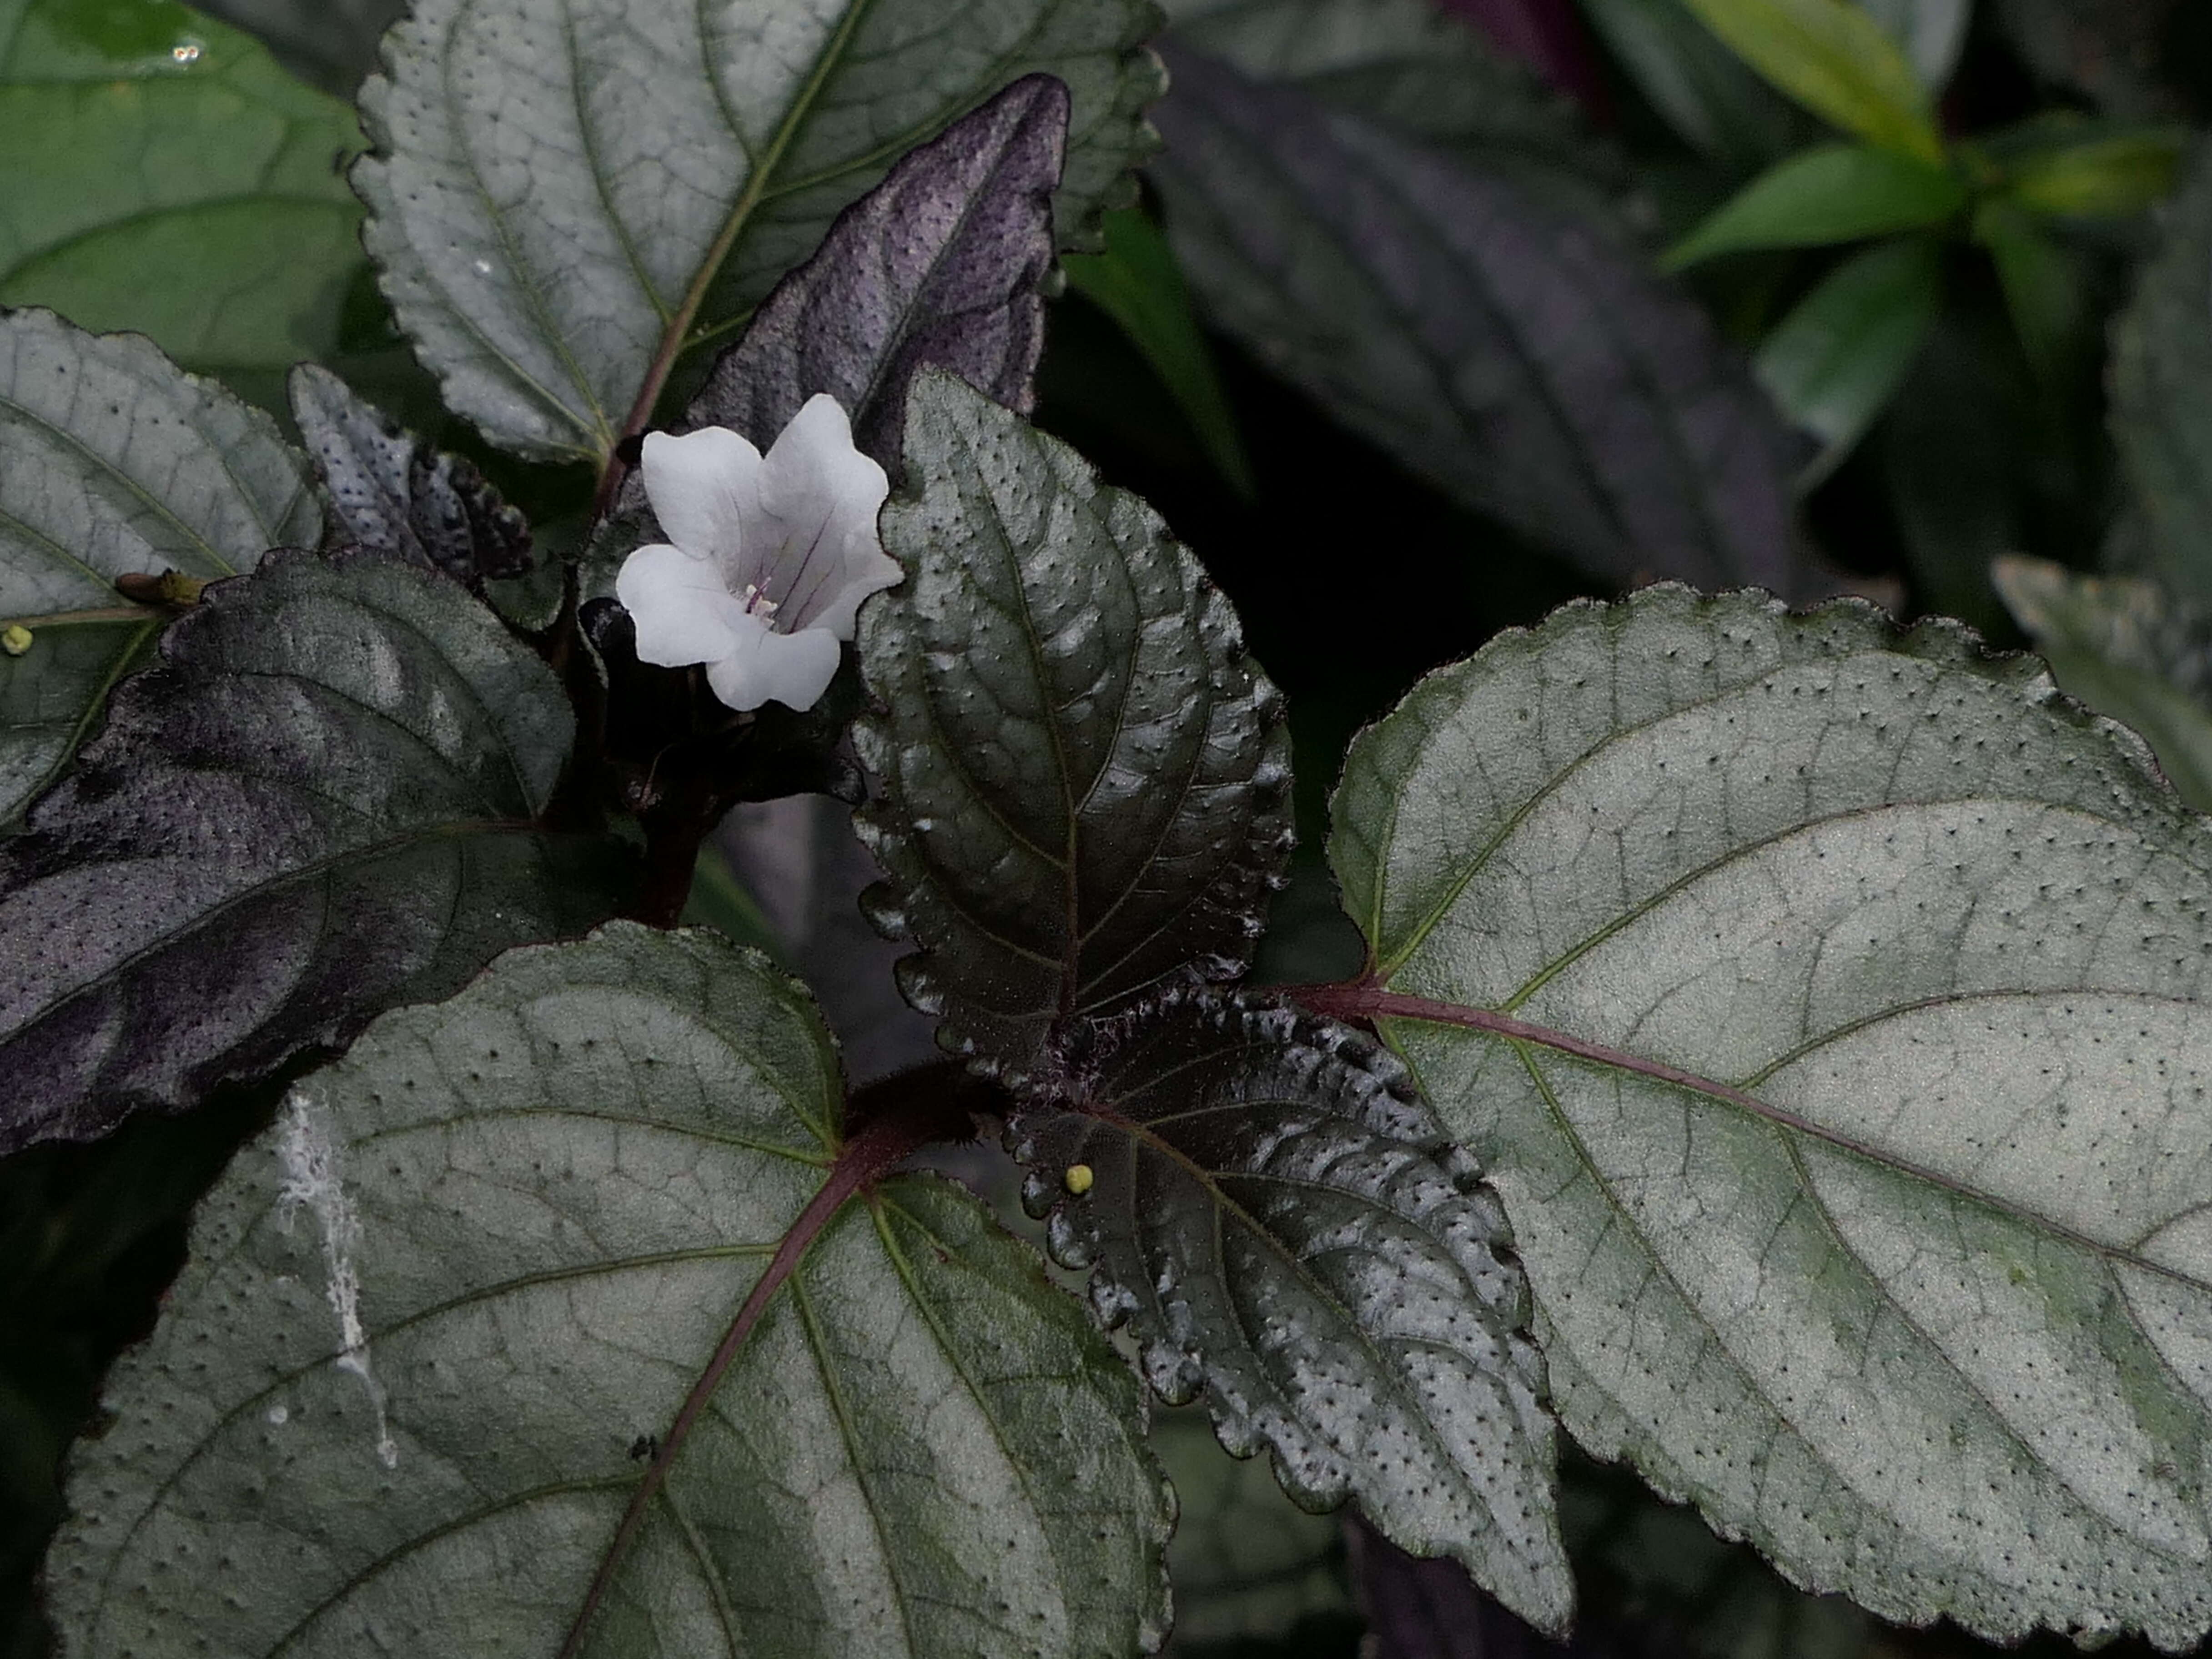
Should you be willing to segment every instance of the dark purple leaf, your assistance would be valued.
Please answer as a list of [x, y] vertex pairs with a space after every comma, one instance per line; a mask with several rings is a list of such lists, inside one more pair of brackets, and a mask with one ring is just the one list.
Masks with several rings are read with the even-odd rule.
[[1031, 382], [1042, 344], [1042, 301], [1037, 286], [1054, 258], [1051, 198], [1062, 170], [1069, 108], [1067, 90], [1055, 77], [1027, 76], [904, 157], [881, 184], [841, 214], [815, 255], [786, 276], [762, 305], [743, 339], [723, 356], [686, 415], [686, 426], [727, 425], [765, 449], [811, 395], [830, 392], [852, 416], [858, 446], [888, 467], [896, 467], [908, 386], [922, 366], [948, 369], [1005, 406], [1026, 414], [1035, 400]]
[[331, 507], [325, 546], [358, 546], [386, 556], [433, 568], [481, 593], [484, 580], [517, 577], [533, 568], [528, 524], [465, 459], [434, 450], [413, 434], [398, 430], [375, 409], [359, 399], [339, 377], [309, 363], [294, 369], [289, 383], [291, 408], [325, 484]]
[[1215, 319], [1340, 419], [1454, 495], [1616, 582], [1674, 577], [1711, 588], [1753, 583], [1796, 598], [1823, 588], [1796, 548], [1790, 480], [1804, 447], [1696, 304], [1653, 276], [1632, 240], [1534, 190], [1523, 177], [1462, 166], [1288, 86], [1261, 86], [1215, 61], [1181, 51], [1171, 55], [1176, 91], [1157, 116], [1170, 147], [1154, 168], [1182, 268]]
[[386, 1006], [446, 995], [508, 945], [583, 931], [619, 903], [623, 863], [608, 838], [552, 833], [541, 822], [568, 755], [574, 725], [559, 683], [492, 615], [436, 573], [364, 553], [331, 559], [296, 552], [272, 556], [255, 574], [218, 584], [162, 637], [160, 665], [124, 684], [76, 771], [33, 810], [26, 832], [0, 848], [0, 1153], [40, 1140], [100, 1135], [136, 1109], [182, 1109], [222, 1080], [265, 1072], [305, 1048], [343, 1039]]

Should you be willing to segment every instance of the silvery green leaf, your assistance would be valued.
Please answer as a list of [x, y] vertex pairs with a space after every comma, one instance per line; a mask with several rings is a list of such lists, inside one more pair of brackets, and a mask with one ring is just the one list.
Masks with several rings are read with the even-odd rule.
[[20, 626], [31, 636], [22, 653], [0, 654], [0, 825], [9, 824], [55, 777], [96, 720], [110, 687], [144, 653], [161, 623], [161, 613], [127, 603], [112, 585], [118, 575], [176, 570], [206, 580], [252, 569], [271, 546], [313, 543], [322, 521], [302, 459], [282, 441], [273, 422], [213, 384], [185, 374], [142, 337], [88, 335], [45, 311], [0, 313], [0, 627]]
[[580, 932], [616, 910], [627, 895], [619, 843], [603, 835], [554, 831], [542, 822], [571, 751], [574, 717], [553, 672], [463, 589], [433, 571], [367, 556], [329, 559], [295, 550], [208, 592], [161, 636], [158, 665], [117, 690], [103, 730], [0, 854], [0, 1152], [46, 1139], [91, 1139], [137, 1109], [184, 1109], [219, 1082], [271, 1071], [305, 1048], [344, 1040], [386, 1006], [447, 994], [510, 945]]
[[529, 526], [466, 459], [435, 450], [413, 434], [398, 430], [335, 375], [310, 363], [295, 368], [288, 383], [293, 415], [322, 479], [331, 508], [325, 539], [332, 547], [354, 547], [441, 572], [481, 595], [487, 580], [518, 579], [533, 568]]
[[2152, 561], [2179, 594], [2194, 604], [2212, 604], [2212, 296], [2203, 273], [2212, 257], [2212, 160], [2201, 153], [2162, 215], [2163, 248], [2141, 268], [2133, 300], [2113, 325], [2109, 374], [2112, 431], [2149, 528]]
[[1992, 579], [2019, 625], [2032, 637], [2061, 687], [2091, 708], [2130, 726], [2148, 741], [2179, 793], [2198, 810], [2212, 810], [2212, 629], [2202, 617], [2176, 604], [2157, 584], [2137, 577], [2085, 577], [2045, 561], [2010, 556], [1995, 561]]
[[2212, 1626], [2212, 1522], [2202, 1477], [2212, 1399], [2212, 1125], [2201, 1093], [2212, 1073], [2212, 828], [2172, 794], [2138, 738], [2060, 697], [2033, 658], [1990, 656], [1956, 623], [1903, 631], [1855, 601], [1794, 616], [1760, 597], [1654, 587], [1613, 605], [1577, 604], [1431, 678], [1353, 746], [1334, 805], [1334, 864], [1374, 954], [1371, 978], [1312, 1000], [1317, 1009], [1376, 1017], [1451, 1133], [1486, 1165], [1512, 1220], [1561, 1419], [1578, 1438], [1762, 1549], [1792, 1579], [1909, 1624], [1946, 1616], [1988, 1638], [2141, 1630], [2162, 1647], [2187, 1647]]
[[1649, 274], [1644, 254], [1502, 173], [1465, 169], [1355, 115], [1328, 109], [1293, 86], [1258, 86], [1223, 64], [1182, 51], [1171, 55], [1176, 90], [1158, 113], [1171, 148], [1153, 169], [1183, 271], [1215, 321], [1340, 420], [1442, 488], [1614, 582], [1656, 573], [1714, 586], [1747, 580], [1796, 594], [1812, 586], [1794, 545], [1790, 483], [1801, 444], [1697, 306]]
[[353, 175], [372, 209], [366, 237], [402, 326], [442, 381], [447, 402], [501, 445], [538, 458], [606, 462], [620, 436], [645, 422], [678, 351], [727, 337], [786, 271], [812, 252], [836, 217], [907, 150], [1025, 73], [1048, 72], [1067, 84], [1072, 112], [1066, 167], [1054, 211], [1062, 244], [1081, 244], [1152, 139], [1139, 112], [1160, 90], [1159, 66], [1138, 43], [1149, 30], [1149, 0], [1015, 0], [981, 9], [939, 0], [427, 0], [386, 38], [386, 70], [364, 88], [362, 109], [375, 149]]
[[1523, 1332], [1528, 1301], [1495, 1196], [1478, 1186], [1479, 1170], [1447, 1142], [1398, 1064], [1367, 1037], [1291, 1012], [1200, 992], [1175, 992], [1067, 1041], [1061, 1093], [1018, 1112], [1007, 1139], [1029, 1174], [1023, 1194], [1064, 1266], [1091, 1268], [1091, 1298], [1104, 1319], [1129, 1328], [1148, 1381], [1172, 1405], [1201, 1396], [1225, 1448], [1241, 1457], [1266, 1449], [1285, 1487], [1304, 1507], [1322, 1509], [1349, 1499], [1392, 1541], [1420, 1555], [1451, 1555], [1508, 1607], [1556, 1634], [1571, 1617], [1574, 1585], [1557, 1529], [1553, 1425], [1542, 1402], [1543, 1364]]
[[966, 1192], [930, 1176], [854, 1180], [836, 1052], [802, 989], [720, 936], [616, 925], [580, 943], [512, 952], [454, 1000], [384, 1018], [340, 1062], [296, 1087], [270, 1131], [244, 1148], [196, 1216], [188, 1263], [149, 1340], [120, 1360], [106, 1389], [116, 1430], [76, 1451], [65, 1522], [47, 1566], [52, 1608], [73, 1656], [520, 1655], [680, 1659], [733, 1651], [781, 1659], [1115, 1659], [1158, 1645], [1167, 1614], [1160, 1556], [1173, 1504], [1144, 1444], [1139, 1389], [1078, 1306]]
[[860, 617], [860, 658], [877, 707], [854, 726], [862, 759], [884, 787], [855, 823], [890, 878], [873, 906], [879, 927], [921, 947], [900, 963], [901, 986], [915, 1006], [942, 1018], [941, 1039], [1017, 1076], [1039, 1066], [1056, 1024], [1102, 1012], [1167, 980], [1233, 978], [1247, 965], [1291, 842], [1288, 746], [1279, 696], [1248, 658], [1234, 611], [1149, 507], [1104, 485], [1075, 452], [951, 377], [931, 372], [911, 392], [905, 449], [907, 480], [880, 520], [885, 548], [908, 568], [903, 585], [871, 600]]

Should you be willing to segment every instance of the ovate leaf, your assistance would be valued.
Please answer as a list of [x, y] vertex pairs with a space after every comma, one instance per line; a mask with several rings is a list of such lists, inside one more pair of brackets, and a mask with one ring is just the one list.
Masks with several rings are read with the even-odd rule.
[[1290, 845], [1288, 743], [1278, 693], [1247, 658], [1235, 613], [1153, 513], [1134, 497], [1105, 488], [1076, 453], [957, 381], [933, 373], [917, 380], [909, 404], [905, 453], [909, 486], [884, 508], [884, 544], [909, 570], [903, 586], [869, 603], [860, 622], [860, 660], [878, 706], [854, 726], [861, 757], [885, 788], [857, 823], [891, 881], [876, 904], [879, 927], [923, 948], [900, 963], [901, 985], [917, 1008], [943, 1017], [945, 1038], [991, 1066], [1023, 1075], [1036, 1065], [1056, 1023], [1105, 1010], [1166, 979], [1233, 977], [1246, 966]]
[[1749, 581], [1793, 592], [1806, 585], [1793, 550], [1789, 480], [1797, 447], [1757, 386], [1692, 301], [1652, 280], [1639, 252], [1502, 174], [1464, 170], [1350, 114], [1330, 112], [1295, 88], [1255, 85], [1221, 64], [1184, 52], [1172, 56], [1176, 91], [1158, 113], [1171, 148], [1154, 169], [1182, 269], [1213, 319], [1343, 421], [1470, 506], [1491, 513], [1613, 581], [1662, 573], [1713, 586]]
[[2212, 295], [2203, 276], [2212, 258], [2212, 167], [2200, 156], [2166, 212], [2163, 249], [2142, 269], [2134, 298], [2113, 326], [2110, 375], [2112, 433], [2150, 530], [2153, 557], [2178, 592], [2195, 603], [2212, 602]]
[[249, 37], [167, 0], [0, 0], [0, 155], [8, 157], [7, 212], [0, 220], [0, 305], [51, 307], [87, 329], [137, 329], [197, 370], [277, 369], [335, 348], [346, 288], [362, 264], [359, 204], [344, 182], [342, 164], [362, 142], [352, 112], [339, 101], [298, 82]]
[[9, 824], [55, 776], [95, 719], [110, 687], [145, 650], [161, 625], [161, 613], [127, 603], [112, 585], [118, 575], [176, 570], [206, 580], [251, 569], [270, 546], [313, 543], [321, 518], [301, 458], [282, 441], [272, 422], [213, 385], [182, 373], [142, 338], [87, 335], [46, 312], [0, 313], [0, 625], [26, 629], [31, 640], [21, 654], [0, 654], [0, 826]]
[[1142, 1407], [1134, 1380], [1037, 1260], [951, 1183], [913, 1176], [862, 1188], [841, 1127], [838, 1062], [812, 1006], [763, 959], [709, 933], [659, 934], [625, 923], [579, 945], [513, 953], [453, 1002], [390, 1016], [337, 1066], [295, 1089], [271, 1131], [243, 1150], [196, 1218], [189, 1262], [149, 1341], [121, 1360], [107, 1387], [119, 1432], [81, 1449], [49, 1574], [54, 1614], [75, 1654], [355, 1655], [376, 1646], [423, 1655], [770, 1656], [1113, 1659], [1158, 1646], [1167, 1613], [1159, 1559], [1172, 1504], [1142, 1444]]
[[1864, 251], [1838, 266], [1790, 312], [1762, 343], [1753, 362], [1760, 380], [1781, 407], [1822, 441], [1823, 449], [1808, 471], [1811, 479], [1826, 477], [1850, 451], [1903, 383], [1938, 315], [1942, 296], [1940, 246], [1928, 239], [1902, 239]]
[[353, 547], [441, 572], [481, 595], [486, 579], [514, 579], [532, 568], [529, 526], [465, 459], [435, 450], [412, 434], [396, 430], [377, 410], [360, 400], [339, 378], [310, 363], [295, 368], [289, 382], [293, 414], [322, 478], [332, 509], [325, 536], [332, 547]]
[[763, 0], [594, 0], [558, 8], [544, 0], [428, 0], [386, 39], [387, 71], [364, 88], [362, 106], [377, 150], [354, 174], [372, 210], [366, 237], [401, 324], [443, 384], [447, 401], [499, 444], [533, 456], [605, 461], [623, 431], [643, 423], [679, 349], [728, 336], [785, 271], [813, 252], [839, 210], [875, 183], [900, 155], [1024, 73], [1042, 70], [1067, 83], [1072, 134], [1054, 217], [1063, 245], [1091, 239], [1097, 210], [1152, 142], [1139, 112], [1159, 90], [1158, 65], [1136, 42], [1147, 31], [1142, 0], [1024, 0], [985, 11], [936, 0], [853, 0], [827, 6]]
[[1043, 302], [1038, 286], [1054, 259], [1052, 193], [1061, 175], [1070, 110], [1066, 88], [1042, 75], [1026, 77], [904, 157], [880, 185], [841, 214], [818, 252], [781, 282], [685, 414], [688, 425], [727, 425], [766, 449], [811, 395], [830, 392], [853, 417], [857, 446], [890, 468], [898, 463], [908, 386], [924, 364], [953, 373], [1007, 407], [1027, 415], [1035, 402], [1033, 379], [1043, 342]]
[[2045, 561], [2008, 556], [1996, 560], [1992, 574], [2000, 594], [2065, 690], [2100, 713], [2123, 721], [2147, 739], [2179, 793], [2200, 810], [2212, 810], [2212, 629], [2200, 616], [2177, 605], [2156, 584], [2139, 579], [2084, 577]]
[[1932, 163], [1942, 161], [1942, 149], [1926, 88], [1896, 39], [1854, 0], [1685, 0], [1710, 28], [1771, 83], [1821, 118], [1877, 146]]
[[552, 833], [539, 824], [568, 756], [574, 720], [554, 674], [461, 588], [434, 573], [369, 556], [330, 561], [296, 552], [235, 583], [218, 585], [161, 639], [160, 666], [121, 687], [75, 772], [33, 810], [26, 833], [0, 845], [0, 1071], [10, 1079], [0, 1111], [0, 1148], [101, 1134], [133, 1109], [188, 1107], [217, 1081], [272, 1069], [304, 1048], [342, 1039], [392, 1003], [446, 994], [508, 945], [584, 930], [620, 903], [619, 864], [605, 838]]
[[1723, 204], [1667, 253], [1666, 264], [1676, 269], [1722, 254], [1748, 250], [1818, 246], [1907, 231], [1939, 224], [1958, 212], [1967, 201], [1964, 179], [1947, 168], [1871, 146], [1835, 144], [1805, 151], [1772, 167]]
[[1288, 1491], [1310, 1509], [1352, 1498], [1385, 1534], [1419, 1554], [1451, 1553], [1509, 1607], [1556, 1632], [1572, 1609], [1572, 1581], [1557, 1533], [1552, 1423], [1541, 1403], [1542, 1364], [1525, 1336], [1526, 1290], [1508, 1256], [1504, 1218], [1472, 1165], [1449, 1148], [1400, 1066], [1370, 1041], [1323, 1022], [1202, 994], [1171, 996], [1103, 1030], [1072, 1054], [1066, 1104], [1023, 1112], [1009, 1136], [1030, 1175], [1024, 1195], [1033, 1211], [1050, 1213], [1050, 1240], [1064, 1265], [1094, 1267], [1091, 1296], [1106, 1318], [1130, 1325], [1148, 1380], [1172, 1404], [1203, 1395], [1224, 1446], [1240, 1456], [1267, 1448]]
[[1955, 623], [1904, 632], [1855, 602], [1795, 616], [1758, 599], [1655, 588], [1615, 605], [1576, 605], [1431, 678], [1354, 745], [1334, 807], [1334, 863], [1376, 956], [1370, 982], [1314, 998], [1316, 1007], [1376, 1016], [1455, 1137], [1487, 1166], [1513, 1224], [1561, 1417], [1577, 1437], [1761, 1548], [1794, 1579], [1905, 1623], [1948, 1616], [1989, 1638], [2137, 1629], [2169, 1649], [2191, 1645], [2212, 1625], [2212, 1516], [2197, 1471], [2212, 1420], [2212, 1122], [2197, 1092], [2212, 1072], [2212, 831], [2165, 787], [2139, 739], [2058, 697], [2033, 658], [1990, 658]]

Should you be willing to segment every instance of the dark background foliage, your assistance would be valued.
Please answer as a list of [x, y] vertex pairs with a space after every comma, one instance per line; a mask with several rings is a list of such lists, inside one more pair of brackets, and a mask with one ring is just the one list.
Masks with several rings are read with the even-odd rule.
[[[1260, 957], [1261, 975], [1294, 981], [1345, 973], [1356, 945], [1334, 908], [1319, 860], [1326, 801], [1348, 740], [1429, 670], [1577, 594], [1613, 591], [1524, 519], [1487, 516], [1342, 422], [1231, 333], [1205, 337], [1211, 370], [1133, 341], [1111, 283], [1082, 268], [1048, 309], [1036, 420], [1157, 507], [1235, 604], [1255, 656], [1288, 696], [1300, 848]], [[1908, 1656], [1985, 1651], [1955, 1631], [1895, 1632], [1835, 1601], [1813, 1601], [1624, 1474], [1567, 1456], [1565, 1519], [1584, 1610], [1571, 1646], [1550, 1645], [1480, 1598], [1456, 1567], [1412, 1562], [1361, 1526], [1302, 1516], [1254, 1466], [1232, 1465], [1179, 1415], [1161, 1431], [1187, 1516], [1175, 1559], [1186, 1659], [1284, 1659], [1372, 1653], [1378, 1659], [1517, 1659], [1521, 1655]], [[1992, 556], [2021, 552], [2086, 570], [2134, 562], [2142, 539], [2106, 426], [2107, 328], [2154, 235], [2148, 215], [2063, 230], [2077, 299], [2044, 338], [2025, 331], [1991, 260], [1961, 240], [1941, 246], [1942, 309], [1883, 412], [1800, 502], [1811, 586], [1858, 588], [1899, 609], [1960, 615], [2005, 646], [2027, 643], [1990, 581]], [[283, 1081], [231, 1090], [193, 1118], [137, 1121], [97, 1146], [41, 1147], [0, 1164], [0, 1656], [42, 1652], [32, 1577], [57, 1511], [56, 1472], [113, 1352], [146, 1330], [182, 1253], [182, 1216], [242, 1134], [271, 1111]], [[1578, 107], [1587, 175], [1641, 237], [1632, 258], [1649, 258], [1765, 165], [1819, 137], [1817, 127], [1723, 57], [1712, 61], [1715, 121], [1702, 143], [1654, 101], [1608, 23], [1674, 7], [1550, 0], [1447, 0], [1448, 9]], [[2190, 123], [2212, 114], [2212, 13], [2181, 0], [1988, 0], [1978, 8], [1940, 113], [1947, 134], [1982, 134], [2053, 112]], [[694, 897], [695, 912], [772, 946], [814, 980], [863, 1074], [910, 1059], [927, 1029], [888, 998], [887, 951], [856, 926], [853, 902], [867, 871], [834, 805], [739, 809]], [[541, 551], [576, 533], [585, 505], [574, 477], [499, 457], [440, 412], [364, 271], [332, 287], [320, 359], [365, 395], [477, 465], [537, 526]], [[368, 67], [389, 5], [223, 0], [210, 9], [263, 39], [299, 75], [343, 95]], [[1833, 251], [1778, 249], [1701, 264], [1684, 280], [1717, 339], [1747, 351], [1837, 267]], [[204, 362], [271, 407], [281, 400], [264, 364]], [[106, 27], [123, 0], [81, 0], [85, 18]], [[1146, 215], [1172, 205], [1173, 180], [1147, 190]], [[78, 319], [101, 328], [156, 322], [107, 313]], [[0, 303], [34, 299], [0, 276]], [[2024, 1652], [2072, 1651], [2045, 1637]]]

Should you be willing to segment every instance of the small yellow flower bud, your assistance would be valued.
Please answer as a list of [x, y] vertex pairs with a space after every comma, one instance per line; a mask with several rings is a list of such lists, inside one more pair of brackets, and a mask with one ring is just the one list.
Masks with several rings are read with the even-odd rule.
[[20, 623], [10, 623], [0, 631], [0, 648], [11, 657], [21, 657], [28, 651], [33, 641], [33, 632]]
[[1090, 1191], [1094, 1182], [1094, 1173], [1091, 1166], [1084, 1164], [1070, 1165], [1065, 1171], [1063, 1176], [1064, 1185], [1071, 1194], [1079, 1197]]

